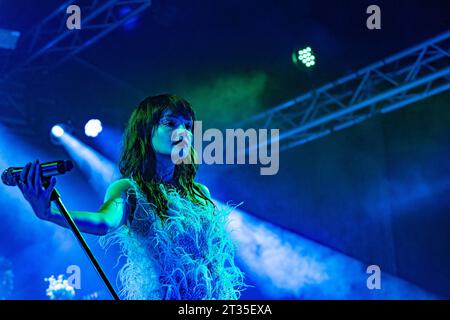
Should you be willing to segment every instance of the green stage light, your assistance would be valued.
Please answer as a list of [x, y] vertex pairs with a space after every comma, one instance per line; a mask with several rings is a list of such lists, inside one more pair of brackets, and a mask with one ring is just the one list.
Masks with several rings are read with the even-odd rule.
[[293, 51], [292, 55], [292, 59], [294, 63], [298, 66], [303, 66], [309, 68], [315, 65], [316, 63], [316, 58], [312, 49], [309, 46], [302, 49], [300, 49]]

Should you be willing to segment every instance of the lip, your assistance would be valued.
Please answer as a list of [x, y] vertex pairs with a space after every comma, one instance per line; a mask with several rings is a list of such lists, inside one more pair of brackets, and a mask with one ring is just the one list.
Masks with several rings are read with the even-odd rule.
[[180, 139], [182, 140], [179, 140], [175, 142], [172, 143], [172, 145], [176, 145], [184, 141], [184, 139]]
[[184, 139], [182, 139], [178, 141], [172, 143], [172, 146], [180, 145], [181, 146], [187, 146], [188, 144], [188, 142]]

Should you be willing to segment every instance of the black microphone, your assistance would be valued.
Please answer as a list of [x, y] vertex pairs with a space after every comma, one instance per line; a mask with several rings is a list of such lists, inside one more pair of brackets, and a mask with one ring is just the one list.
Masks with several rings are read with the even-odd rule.
[[[69, 160], [59, 160], [57, 161], [49, 162], [40, 164], [41, 170], [41, 178], [45, 179], [56, 175], [60, 175], [65, 173], [69, 171], [73, 168], [73, 163]], [[2, 181], [5, 185], [12, 186], [16, 186], [19, 180], [24, 167], [10, 167], [3, 172], [1, 177]]]

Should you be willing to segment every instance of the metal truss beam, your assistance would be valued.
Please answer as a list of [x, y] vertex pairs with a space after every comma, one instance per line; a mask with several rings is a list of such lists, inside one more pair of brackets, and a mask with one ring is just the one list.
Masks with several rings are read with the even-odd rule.
[[447, 32], [420, 44], [325, 85], [252, 117], [238, 124], [239, 128], [280, 128], [279, 142], [281, 152], [351, 126], [366, 120], [376, 115], [389, 112], [450, 89], [450, 31]]
[[151, 0], [81, 0], [75, 3], [81, 8], [81, 30], [69, 30], [66, 26], [66, 20], [68, 16], [66, 10], [69, 5], [75, 4], [70, 0], [63, 4], [34, 28], [32, 32], [24, 36], [23, 42], [24, 46], [22, 53], [25, 59], [19, 63], [20, 69], [15, 68], [14, 71], [26, 71], [30, 68], [34, 70], [38, 67], [45, 68], [53, 68], [58, 66], [104, 37], [132, 17], [140, 13], [151, 5]]
[[66, 10], [68, 6], [74, 4], [72, 0], [69, 0], [61, 5], [28, 33], [20, 39], [14, 59], [9, 54], [6, 65], [2, 65], [0, 77], [0, 123], [5, 126], [17, 129], [24, 133], [30, 131], [31, 114], [25, 101], [24, 92], [24, 86], [14, 82], [16, 78], [23, 79], [37, 71], [47, 71], [60, 65], [101, 39], [134, 16], [140, 13], [151, 5], [151, 0], [79, 0], [76, 4], [81, 8], [81, 30], [69, 30], [66, 26], [67, 15]]

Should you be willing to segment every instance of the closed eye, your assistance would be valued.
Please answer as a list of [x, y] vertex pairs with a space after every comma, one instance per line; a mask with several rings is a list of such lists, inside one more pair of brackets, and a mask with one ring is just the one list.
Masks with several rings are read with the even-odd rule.
[[188, 122], [181, 121], [175, 120], [177, 119], [167, 118], [163, 118], [162, 120], [161, 118], [160, 124], [171, 128], [177, 127], [179, 124], [184, 122], [184, 125], [186, 129], [191, 131], [193, 127], [193, 125], [192, 121], [186, 121]]
[[164, 119], [166, 120], [161, 121], [161, 124], [169, 127], [173, 127], [175, 126], [175, 122], [172, 120]]

